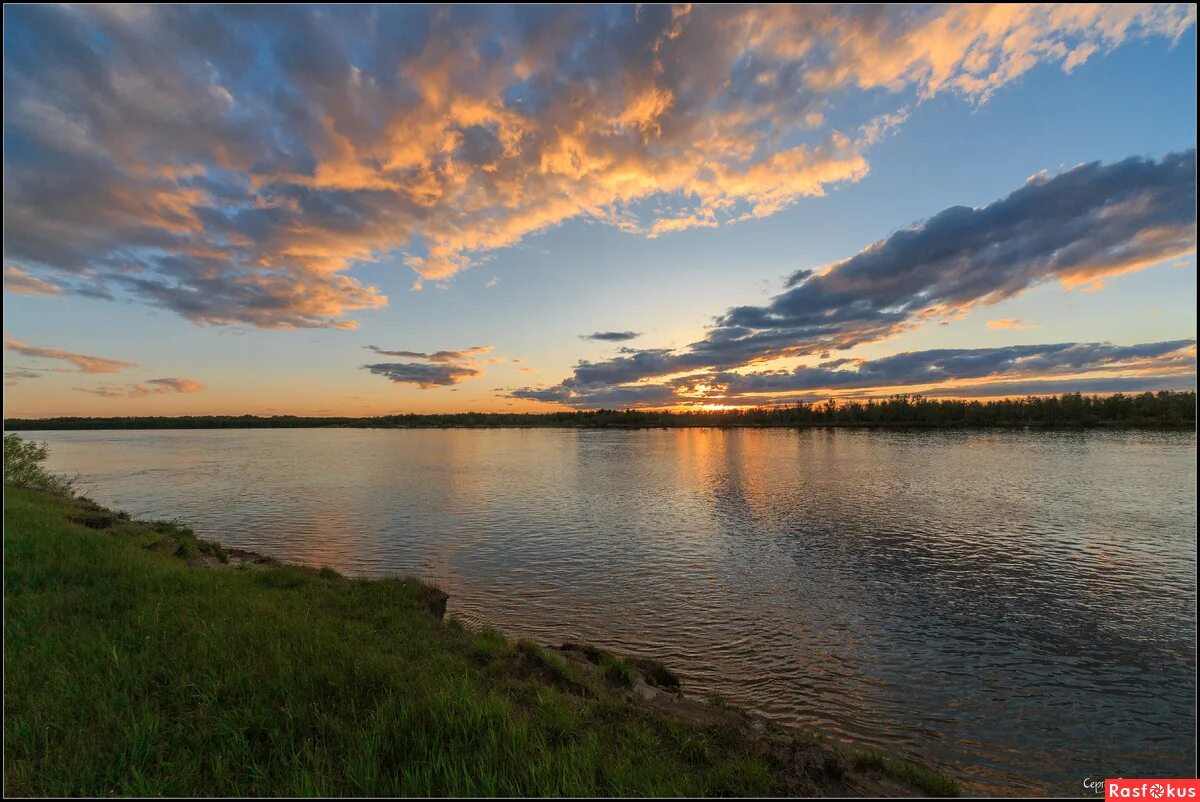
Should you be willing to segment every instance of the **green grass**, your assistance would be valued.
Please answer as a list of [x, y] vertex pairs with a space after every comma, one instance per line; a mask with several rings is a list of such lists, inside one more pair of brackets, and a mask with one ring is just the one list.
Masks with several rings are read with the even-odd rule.
[[598, 667], [607, 681], [617, 688], [628, 689], [634, 687], [637, 673], [641, 673], [648, 684], [670, 690], [678, 690], [682, 687], [679, 677], [658, 661], [643, 657], [621, 656], [589, 644], [567, 643], [563, 648], [579, 655]]
[[942, 797], [951, 797], [958, 796], [960, 792], [958, 784], [951, 778], [913, 762], [885, 755], [872, 750], [856, 750], [850, 753], [850, 764], [855, 768], [873, 770], [885, 776], [911, 786], [931, 796]]
[[[639, 673], [660, 688], [678, 688], [678, 678], [656, 662], [577, 645], [573, 656], [529, 641], [512, 642], [491, 628], [473, 631], [457, 620], [440, 621], [446, 595], [414, 579], [368, 581], [343, 577], [333, 570], [278, 564], [190, 567], [206, 556], [227, 564], [230, 555], [177, 521], [137, 522], [83, 499], [5, 485], [5, 584], [4, 791], [11, 796], [75, 796], [684, 796], [787, 795], [799, 788], [837, 790], [797, 776], [794, 750], [818, 743], [805, 735], [783, 750], [732, 726], [703, 726], [654, 712], [625, 693]], [[954, 795], [954, 781], [905, 761], [862, 751], [847, 764], [867, 776], [885, 776], [927, 793]]]
[[519, 796], [771, 794], [775, 787], [770, 762], [733, 738], [655, 717], [601, 688], [597, 697], [569, 693], [541, 676], [512, 670], [522, 652], [575, 683], [563, 658], [533, 645], [514, 645], [493, 631], [445, 625], [426, 611], [423, 586], [411, 581], [369, 582], [285, 565], [226, 570], [189, 568], [176, 552], [205, 553], [203, 543], [178, 523], [135, 524], [119, 518], [103, 529], [67, 520], [81, 515], [78, 502], [36, 491], [5, 488], [5, 790], [8, 795], [510, 795]]

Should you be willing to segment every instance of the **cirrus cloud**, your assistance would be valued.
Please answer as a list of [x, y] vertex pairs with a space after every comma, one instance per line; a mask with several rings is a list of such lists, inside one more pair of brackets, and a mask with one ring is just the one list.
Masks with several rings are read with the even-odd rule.
[[41, 378], [44, 374], [40, 372], [23, 368], [19, 368], [12, 370], [6, 370], [4, 374], [5, 382], [5, 386], [15, 386], [23, 381]]
[[5, 266], [3, 274], [3, 281], [4, 291], [20, 295], [56, 295], [62, 292], [62, 288], [57, 285], [36, 277], [15, 266]]
[[102, 357], [71, 352], [63, 349], [31, 345], [7, 336], [4, 345], [5, 349], [33, 358], [61, 360], [73, 363], [79, 372], [97, 374], [118, 372], [125, 369], [137, 367], [136, 363], [128, 362]]
[[149, 379], [144, 383], [124, 385], [118, 385], [106, 384], [91, 388], [75, 387], [74, 390], [104, 397], [113, 398], [135, 398], [176, 393], [194, 393], [202, 391], [206, 386], [202, 383], [192, 379], [176, 377]]
[[1000, 330], [1019, 330], [1037, 328], [1037, 324], [1030, 324], [1015, 318], [1002, 318], [987, 321], [985, 325], [987, 329]]

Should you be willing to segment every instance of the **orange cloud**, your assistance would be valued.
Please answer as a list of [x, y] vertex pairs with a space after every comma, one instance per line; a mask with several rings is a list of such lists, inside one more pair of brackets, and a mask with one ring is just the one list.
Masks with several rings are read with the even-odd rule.
[[1038, 326], [1031, 324], [1024, 323], [1020, 319], [1010, 318], [988, 320], [985, 327], [989, 329], [1006, 330], [1017, 330], [1037, 328]]
[[143, 383], [120, 386], [108, 384], [90, 388], [75, 387], [74, 390], [110, 398], [136, 398], [174, 393], [194, 393], [202, 391], [206, 386], [200, 382], [185, 378], [172, 377], [166, 378], [150, 379]]
[[1068, 73], [1099, 51], [1111, 49], [1132, 38], [1159, 36], [1175, 39], [1195, 22], [1195, 7], [1189, 4], [1013, 4], [961, 4], [916, 12], [906, 22], [883, 14], [872, 28], [829, 26], [824, 32], [836, 39], [829, 65], [810, 74], [811, 84], [827, 89], [848, 84], [864, 88], [885, 87], [894, 91], [915, 83], [925, 97], [949, 89], [981, 100], [1043, 61], [1060, 63]]
[[37, 358], [63, 360], [74, 364], [80, 372], [97, 374], [118, 372], [124, 369], [137, 367], [137, 364], [108, 358], [75, 353], [61, 349], [29, 345], [13, 338], [6, 337], [4, 345], [5, 349], [30, 357]]
[[[388, 260], [406, 264], [423, 280], [443, 281], [535, 233], [581, 216], [649, 237], [765, 216], [868, 174], [867, 149], [902, 123], [912, 102], [947, 90], [980, 102], [1039, 62], [1068, 70], [1130, 39], [1175, 38], [1194, 23], [1194, 7], [1173, 5], [1131, 6], [1084, 6], [705, 6], [482, 8], [468, 18], [446, 7], [249, 10], [249, 17], [216, 9], [197, 27], [192, 14], [155, 6], [133, 15], [105, 7], [18, 6], [6, 20], [36, 33], [35, 46], [11, 53], [7, 128], [39, 145], [6, 162], [6, 271], [11, 291], [126, 293], [204, 324], [243, 324], [270, 328], [353, 327], [352, 313], [384, 306], [387, 296], [349, 274], [360, 263]], [[827, 128], [828, 112], [852, 89], [908, 92], [899, 108], [842, 131]], [[248, 81], [240, 49], [213, 45], [236, 41], [250, 28], [273, 31], [257, 41], [256, 62], [262, 81]], [[1101, 264], [1086, 274], [1092, 281], [1110, 269]]]
[[62, 292], [62, 288], [47, 281], [38, 278], [15, 266], [5, 266], [3, 275], [4, 291], [22, 295], [55, 295]]

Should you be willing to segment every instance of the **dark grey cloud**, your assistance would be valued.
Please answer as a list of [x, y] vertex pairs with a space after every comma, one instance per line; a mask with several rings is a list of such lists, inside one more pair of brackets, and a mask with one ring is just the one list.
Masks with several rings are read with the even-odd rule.
[[805, 269], [793, 274], [787, 290], [766, 307], [739, 307], [730, 310], [719, 322], [719, 328], [773, 332], [783, 328], [804, 336], [806, 346], [848, 347], [928, 316], [950, 314], [1008, 298], [1044, 281], [1058, 279], [1069, 285], [1088, 284], [1195, 250], [1196, 163], [1194, 150], [1168, 155], [1158, 161], [1134, 157], [1110, 165], [1082, 164], [1054, 177], [1039, 175], [1005, 198], [980, 208], [952, 207], [919, 224], [895, 233], [817, 276]]
[[467, 379], [483, 375], [481, 370], [466, 365], [413, 363], [376, 363], [362, 366], [373, 374], [382, 376], [393, 382], [414, 384], [423, 389], [457, 384]]
[[801, 269], [790, 278], [788, 288], [765, 305], [733, 307], [717, 319], [704, 338], [681, 349], [623, 349], [621, 355], [600, 362], [581, 362], [561, 385], [567, 390], [619, 385], [682, 372], [730, 369], [777, 357], [823, 354], [883, 339], [931, 320], [956, 317], [977, 306], [996, 303], [1044, 282], [1058, 280], [1069, 286], [1094, 282], [1195, 251], [1196, 162], [1194, 149], [1155, 160], [1133, 157], [1113, 164], [1085, 163], [1053, 177], [1038, 174], [1005, 198], [979, 208], [951, 207], [923, 222], [900, 231], [821, 271]]
[[[766, 404], [811, 400], [829, 392], [866, 396], [895, 392], [897, 388], [914, 388], [927, 395], [958, 396], [993, 396], [1034, 392], [1029, 387], [1041, 387], [1045, 393], [1066, 392], [1086, 386], [1090, 392], [1174, 388], [1196, 382], [1196, 340], [1177, 340], [1122, 346], [1105, 343], [1067, 343], [971, 349], [937, 349], [901, 353], [873, 360], [830, 359], [814, 367], [743, 373], [724, 371], [703, 373], [662, 382], [625, 385], [561, 385], [544, 389], [522, 388], [510, 392], [511, 397], [557, 403], [583, 409], [611, 406], [667, 406], [709, 403], [736, 404]], [[972, 382], [959, 389], [955, 383]]]
[[580, 335], [580, 339], [603, 342], [626, 342], [642, 336], [641, 332], [628, 330], [626, 331], [599, 331], [586, 335]]
[[425, 359], [437, 363], [453, 363], [470, 361], [494, 349], [489, 345], [477, 346], [459, 350], [443, 350], [429, 353], [404, 350], [385, 350], [373, 345], [368, 345], [367, 348], [381, 355], [405, 358]]
[[709, 382], [723, 386], [727, 396], [751, 393], [921, 385], [1006, 376], [1041, 376], [1057, 373], [1076, 373], [1109, 370], [1136, 363], [1148, 363], [1159, 371], [1195, 371], [1194, 340], [1178, 340], [1119, 347], [1108, 343], [1070, 343], [971, 349], [940, 349], [901, 353], [869, 361], [831, 360], [814, 367], [800, 367], [793, 370], [750, 373], [717, 373], [707, 378]]
[[643, 406], [650, 407], [674, 405], [677, 401], [674, 386], [650, 384], [644, 385], [604, 387], [590, 390], [580, 395], [574, 394], [560, 387], [542, 389], [526, 388], [519, 388], [512, 391], [508, 396], [514, 398], [566, 404], [582, 409], [592, 409], [606, 407], [630, 407]]
[[402, 358], [426, 359], [428, 364], [411, 362], [366, 364], [363, 368], [397, 383], [415, 384], [422, 389], [426, 389], [457, 384], [470, 378], [485, 375], [478, 365], [477, 358], [491, 351], [494, 346], [487, 345], [455, 350], [442, 350], [431, 352], [422, 352], [407, 350], [386, 350], [373, 345], [366, 345], [367, 349], [381, 355]]

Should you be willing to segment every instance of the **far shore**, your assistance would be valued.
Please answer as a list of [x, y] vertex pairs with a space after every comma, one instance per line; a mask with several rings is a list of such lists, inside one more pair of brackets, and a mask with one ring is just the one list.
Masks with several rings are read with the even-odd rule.
[[845, 423], [835, 424], [735, 423], [657, 424], [469, 424], [362, 424], [358, 423], [237, 425], [148, 425], [126, 426], [100, 425], [39, 425], [37, 420], [15, 420], [4, 424], [4, 431], [21, 432], [43, 432], [92, 431], [102, 432], [139, 431], [221, 431], [302, 430], [409, 430], [417, 431], [450, 430], [498, 431], [503, 430], [616, 431], [681, 430], [837, 430], [895, 432], [1012, 431], [1056, 432], [1121, 431], [1195, 432], [1195, 424], [1137, 424], [1102, 422], [1090, 424], [1006, 424], [980, 425], [948, 424], [943, 425], [914, 423], [900, 424]]
[[5, 431], [314, 428], [555, 428], [586, 429], [715, 428], [826, 428], [930, 430], [935, 429], [1115, 429], [1196, 430], [1196, 391], [1161, 391], [1137, 394], [1037, 396], [982, 401], [939, 399], [903, 395], [881, 400], [809, 402], [764, 407], [674, 411], [638, 409], [608, 409], [538, 413], [479, 412], [435, 414], [396, 414], [365, 417], [276, 415], [272, 416], [238, 415], [8, 418], [4, 422]]

